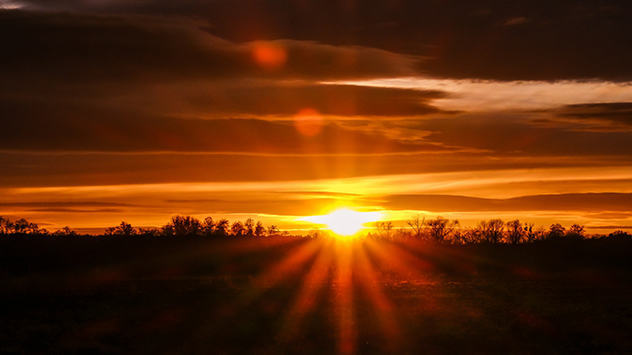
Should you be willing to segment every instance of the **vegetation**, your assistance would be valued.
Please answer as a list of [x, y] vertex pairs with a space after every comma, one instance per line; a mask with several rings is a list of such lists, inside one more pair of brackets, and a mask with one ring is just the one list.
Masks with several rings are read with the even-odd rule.
[[[462, 228], [458, 220], [450, 220], [439, 216], [434, 219], [428, 219], [416, 214], [406, 221], [407, 228], [395, 229], [392, 221], [375, 221], [373, 230], [360, 237], [375, 240], [397, 241], [413, 239], [444, 244], [511, 244], [532, 243], [538, 241], [563, 239], [582, 240], [588, 238], [598, 238], [615, 237], [620, 239], [630, 238], [630, 234], [621, 230], [605, 235], [586, 235], [584, 226], [573, 224], [568, 229], [557, 223], [552, 224], [548, 230], [541, 227], [534, 229], [534, 223], [524, 223], [517, 219], [506, 222], [500, 219], [481, 220], [475, 227]], [[177, 236], [181, 237], [192, 236], [202, 236], [212, 238], [235, 237], [260, 237], [291, 236], [289, 232], [279, 230], [276, 225], [264, 226], [262, 222], [249, 218], [243, 222], [239, 221], [231, 222], [224, 218], [216, 221], [210, 216], [201, 221], [194, 217], [176, 215], [165, 225], [159, 228], [136, 228], [123, 220], [118, 226], [105, 228], [103, 235], [108, 236], [145, 236], [162, 237]], [[51, 235], [56, 236], [77, 235], [77, 233], [67, 226], [52, 233], [24, 219], [13, 221], [0, 216], [0, 235]], [[332, 233], [314, 228], [305, 235], [311, 238], [329, 237]]]
[[504, 222], [496, 219], [467, 228], [445, 218], [425, 219], [421, 216], [411, 218], [408, 228], [393, 228], [393, 223], [380, 222], [363, 238], [331, 239], [324, 230], [312, 230], [307, 237], [295, 237], [253, 220], [232, 222], [208, 217], [201, 221], [188, 216], [175, 216], [161, 228], [137, 228], [126, 222], [106, 229], [103, 236], [78, 236], [69, 227], [47, 234], [37, 227], [2, 219], [0, 242], [0, 298], [0, 352], [9, 354], [42, 353], [137, 354], [174, 353], [221, 353], [382, 354], [386, 353], [491, 354], [632, 353], [632, 307], [632, 236], [622, 230], [603, 237], [587, 237], [580, 225], [563, 228], [556, 223], [547, 230], [517, 221]]

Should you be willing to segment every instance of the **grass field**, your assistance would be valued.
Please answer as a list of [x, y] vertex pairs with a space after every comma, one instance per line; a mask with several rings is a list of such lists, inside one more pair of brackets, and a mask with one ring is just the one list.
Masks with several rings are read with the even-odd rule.
[[246, 353], [261, 354], [390, 353], [415, 354], [632, 354], [632, 276], [630, 243], [609, 243], [594, 241], [521, 245], [474, 245], [452, 246], [417, 243], [398, 243], [275, 238], [209, 241], [201, 238], [162, 239], [77, 237], [63, 239], [26, 237], [19, 239], [2, 238], [2, 304], [0, 316], [0, 354], [74, 353], [79, 354], [227, 354]]

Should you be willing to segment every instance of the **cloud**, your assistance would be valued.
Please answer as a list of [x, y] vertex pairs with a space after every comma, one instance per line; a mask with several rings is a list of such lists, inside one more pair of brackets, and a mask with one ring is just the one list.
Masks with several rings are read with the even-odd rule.
[[245, 200], [239, 200], [237, 196], [232, 199], [222, 200], [217, 199], [201, 200], [197, 199], [185, 200], [171, 200], [165, 201], [167, 206], [172, 209], [186, 209], [189, 213], [198, 214], [260, 214], [267, 215], [288, 216], [299, 215], [307, 213], [316, 213], [339, 202], [336, 198], [325, 198], [311, 199], [287, 197], [272, 196], [269, 195], [258, 198], [249, 198]]
[[175, 152], [222, 152], [268, 154], [378, 154], [402, 152], [437, 152], [454, 150], [432, 143], [418, 142], [402, 142], [388, 138], [380, 134], [344, 128], [334, 122], [323, 120], [318, 123], [318, 132], [312, 136], [303, 136], [292, 120], [275, 122], [256, 119], [183, 119], [146, 114], [127, 110], [91, 107], [86, 109], [76, 105], [57, 105], [37, 104], [23, 105], [22, 104], [1, 104], [4, 116], [11, 118], [5, 122], [0, 133], [0, 149], [21, 151], [134, 152], [168, 151]]
[[439, 91], [425, 91], [406, 89], [379, 88], [350, 85], [318, 84], [279, 84], [273, 85], [264, 83], [260, 85], [248, 85], [223, 88], [219, 87], [199, 87], [195, 94], [185, 98], [190, 105], [196, 107], [200, 114], [213, 115], [251, 115], [260, 116], [264, 115], [293, 116], [301, 110], [307, 108], [315, 110], [324, 115], [341, 116], [378, 116], [393, 117], [425, 115], [442, 112], [428, 103], [433, 99], [444, 97], [443, 93]]
[[420, 66], [426, 74], [447, 78], [505, 80], [550, 80], [600, 78], [606, 80], [629, 80], [631, 76], [628, 63], [632, 62], [632, 8], [627, 0], [612, 0], [578, 3], [574, 0], [550, 1], [516, 0], [509, 5], [501, 1], [489, 2], [419, 1], [415, 0], [387, 1], [326, 2], [311, 0], [297, 2], [287, 1], [268, 1], [246, 2], [184, 0], [176, 2], [166, 0], [152, 1], [106, 1], [92, 2], [77, 0], [71, 1], [23, 0], [26, 7], [40, 10], [163, 15], [174, 15], [201, 18], [213, 25], [210, 29], [215, 35], [237, 42], [286, 38], [347, 46], [357, 45], [422, 56], [427, 59]]
[[[160, 82], [165, 80], [247, 78], [257, 77], [268, 78], [324, 80], [399, 76], [414, 74], [417, 58], [373, 48], [354, 46], [333, 46], [310, 41], [299, 41], [287, 39], [238, 43], [225, 40], [208, 33], [209, 25], [204, 22], [178, 18], [155, 17], [136, 15], [96, 15], [15, 11], [0, 11], [0, 43], [4, 54], [0, 59], [0, 72], [6, 80], [54, 80], [71, 83], [102, 82]], [[269, 62], [280, 55], [280, 63]]]
[[632, 141], [628, 132], [610, 131], [598, 131], [578, 130], [578, 124], [543, 124], [551, 121], [551, 115], [545, 112], [515, 114], [509, 113], [485, 113], [453, 115], [446, 119], [431, 118], [412, 122], [401, 121], [404, 129], [432, 133], [424, 135], [425, 141], [453, 147], [460, 147], [465, 149], [485, 151], [498, 157], [504, 157], [513, 155], [526, 156], [570, 157], [577, 156], [629, 156], [632, 151]]
[[609, 211], [628, 212], [632, 211], [632, 194], [628, 193], [571, 193], [567, 194], [559, 194], [526, 196], [504, 199], [497, 199], [444, 195], [394, 195], [385, 197], [384, 207], [395, 209], [421, 210], [432, 212], [498, 212], [557, 211], [602, 212]]
[[506, 82], [483, 80], [467, 80], [433, 79], [417, 77], [405, 78], [383, 79], [353, 82], [357, 85], [391, 88], [405, 88], [430, 91], [437, 90], [444, 92], [444, 97], [440, 97], [434, 100], [433, 104], [440, 109], [450, 111], [483, 112], [497, 111], [508, 112], [517, 112], [551, 110], [567, 105], [578, 105], [586, 103], [599, 103], [606, 104], [632, 101], [632, 86], [630, 82], [578, 81], [557, 81], [553, 82], [535, 81], [512, 81]]
[[570, 129], [597, 132], [632, 132], [632, 103], [628, 102], [619, 102], [617, 103], [593, 103], [570, 105], [566, 105], [555, 110], [552, 110], [553, 116], [536, 122], [550, 126], [569, 127], [573, 127]]
[[275, 82], [267, 80], [254, 82], [234, 81], [230, 83], [202, 82], [177, 83], [160, 85], [98, 85], [58, 86], [56, 90], [45, 88], [40, 91], [34, 90], [7, 90], [0, 105], [22, 105], [35, 102], [40, 105], [49, 107], [51, 111], [58, 107], [75, 107], [75, 111], [82, 112], [89, 116], [89, 111], [102, 109], [107, 107], [124, 111], [192, 118], [263, 117], [288, 119], [304, 109], [312, 109], [323, 115], [345, 117], [366, 117], [370, 116], [395, 117], [420, 116], [443, 112], [430, 104], [432, 100], [445, 96], [442, 92], [435, 90], [421, 90], [369, 87], [352, 85], [294, 83]]

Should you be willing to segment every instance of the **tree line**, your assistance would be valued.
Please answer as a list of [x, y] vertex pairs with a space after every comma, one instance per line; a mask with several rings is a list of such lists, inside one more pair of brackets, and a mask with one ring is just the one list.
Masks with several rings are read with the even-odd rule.
[[242, 236], [265, 237], [283, 235], [287, 235], [287, 232], [281, 232], [276, 225], [272, 225], [265, 227], [261, 221], [255, 221], [251, 218], [246, 219], [244, 222], [236, 221], [231, 224], [228, 219], [222, 218], [216, 221], [210, 216], [201, 221], [195, 217], [178, 215], [171, 218], [170, 222], [159, 228], [134, 228], [130, 224], [123, 221], [120, 225], [113, 227], [105, 228], [105, 235], [123, 235], [127, 236], [136, 235], [159, 236], [200, 236], [217, 237]]
[[[502, 243], [509, 244], [530, 243], [545, 240], [554, 240], [563, 238], [579, 240], [587, 238], [585, 227], [578, 224], [571, 225], [568, 229], [558, 223], [554, 223], [547, 229], [540, 227], [534, 228], [534, 223], [525, 223], [517, 219], [506, 222], [501, 219], [482, 220], [476, 226], [463, 228], [458, 220], [450, 220], [439, 216], [434, 219], [427, 219], [419, 215], [416, 215], [406, 221], [407, 227], [395, 229], [393, 223], [389, 221], [375, 222], [373, 231], [366, 236], [373, 239], [388, 240], [406, 240], [411, 239], [448, 244], [464, 244], [483, 243], [498, 244]], [[592, 238], [606, 237], [625, 238], [632, 238], [629, 233], [619, 230], [607, 235], [593, 235]]]
[[[584, 226], [574, 224], [567, 228], [557, 223], [553, 224], [547, 229], [540, 227], [534, 228], [534, 223], [525, 223], [517, 219], [506, 222], [500, 219], [481, 220], [476, 226], [463, 228], [458, 220], [450, 220], [440, 216], [434, 219], [427, 219], [419, 214], [406, 221], [406, 227], [395, 228], [392, 221], [376, 221], [371, 230], [364, 237], [376, 240], [396, 241], [413, 239], [423, 241], [450, 244], [470, 244], [474, 243], [509, 244], [530, 243], [543, 240], [552, 240], [564, 238], [580, 240], [587, 238]], [[239, 237], [243, 236], [258, 237], [291, 236], [288, 231], [280, 231], [276, 225], [264, 226], [262, 222], [249, 218], [244, 221], [236, 221], [232, 223], [226, 218], [215, 220], [210, 216], [201, 221], [194, 217], [176, 215], [168, 223], [159, 228], [137, 228], [124, 221], [117, 226], [105, 228], [103, 235], [110, 236], [194, 236], [217, 237]], [[44, 235], [61, 236], [78, 235], [78, 233], [67, 226], [52, 232], [22, 218], [14, 221], [0, 216], [0, 235]], [[606, 237], [625, 238], [632, 238], [629, 233], [619, 230], [607, 235], [593, 235], [592, 238]], [[307, 232], [307, 237], [314, 238], [329, 237], [330, 232], [315, 229]]]
[[[212, 236], [216, 237], [239, 236], [252, 236], [256, 237], [283, 236], [290, 235], [285, 231], [280, 231], [276, 225], [272, 225], [265, 227], [261, 221], [255, 221], [249, 218], [244, 221], [236, 221], [231, 224], [228, 219], [222, 218], [216, 221], [211, 217], [207, 217], [202, 221], [194, 217], [176, 215], [167, 224], [159, 228], [150, 227], [146, 228], [136, 228], [123, 220], [119, 225], [105, 229], [103, 235], [109, 236], [113, 235], [132, 236], [138, 235], [149, 236]], [[78, 235], [78, 233], [67, 226], [52, 232], [22, 218], [15, 221], [0, 216], [0, 235], [16, 234], [43, 235], [59, 236], [64, 235]]]

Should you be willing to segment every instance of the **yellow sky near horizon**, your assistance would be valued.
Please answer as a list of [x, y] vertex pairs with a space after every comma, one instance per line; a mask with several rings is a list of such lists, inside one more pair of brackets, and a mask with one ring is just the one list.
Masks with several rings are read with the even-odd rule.
[[[605, 193], [615, 190], [621, 193], [632, 193], [632, 168], [625, 167], [525, 169], [471, 172], [391, 175], [336, 179], [292, 181], [260, 182], [188, 183], [15, 188], [3, 189], [4, 200], [0, 208], [0, 215], [8, 216], [17, 215], [38, 222], [49, 220], [50, 228], [60, 228], [67, 224], [77, 229], [100, 228], [116, 225], [122, 220], [137, 226], [162, 226], [175, 214], [191, 215], [202, 219], [206, 216], [235, 220], [256, 219], [268, 224], [276, 224], [285, 229], [310, 229], [310, 224], [304, 223], [304, 217], [329, 213], [337, 207], [348, 207], [363, 211], [381, 211], [384, 220], [394, 220], [399, 224], [414, 215], [423, 214], [431, 218], [441, 215], [447, 218], [462, 220], [466, 227], [487, 218], [520, 219], [545, 226], [555, 222], [587, 224], [591, 227], [613, 225], [626, 225], [630, 220], [630, 212], [619, 211], [619, 216], [599, 216], [587, 206], [577, 205], [573, 211], [538, 211], [531, 205], [525, 205], [523, 210], [499, 205], [497, 210], [467, 211], [436, 210], [434, 206], [419, 205], [416, 209], [405, 202], [388, 202], [391, 196], [430, 195], [442, 197], [457, 196], [498, 200], [535, 195]], [[547, 203], [545, 197], [540, 197], [543, 204]], [[22, 201], [39, 201], [26, 204]]]

